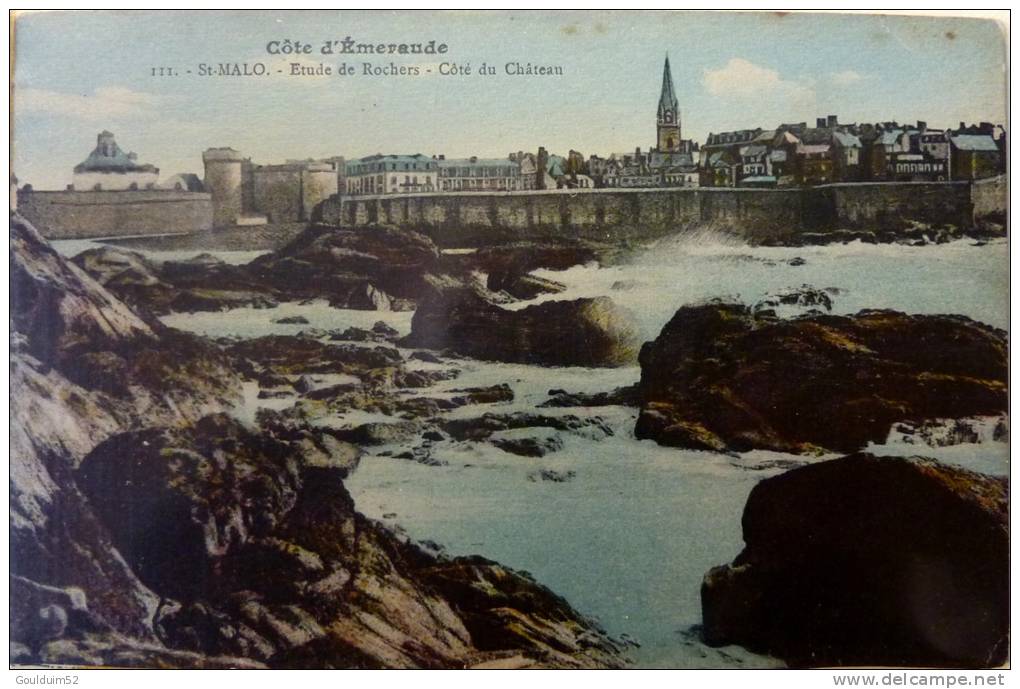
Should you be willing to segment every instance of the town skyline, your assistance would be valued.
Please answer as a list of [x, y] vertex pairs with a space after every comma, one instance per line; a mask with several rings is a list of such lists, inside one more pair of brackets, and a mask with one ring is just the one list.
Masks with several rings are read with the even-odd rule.
[[[70, 19], [64, 12], [18, 18], [14, 105], [14, 171], [23, 182], [58, 190], [70, 183], [69, 170], [83, 159], [99, 130], [114, 130], [125, 147], [160, 168], [161, 176], [201, 171], [201, 150], [229, 145], [263, 161], [388, 153], [496, 157], [541, 146], [563, 154], [572, 149], [603, 156], [653, 147], [656, 133], [649, 123], [659, 89], [662, 57], [670, 53], [685, 137], [704, 144], [710, 132], [776, 126], [836, 114], [841, 122], [926, 121], [935, 128], [1006, 120], [1001, 75], [1003, 45], [994, 22], [933, 17], [818, 16], [780, 18], [765, 14], [657, 13], [635, 16], [651, 33], [633, 48], [634, 21], [621, 30], [612, 13], [520, 15], [500, 13], [494, 22], [513, 22], [526, 47], [513, 49], [475, 14], [428, 14], [437, 21], [416, 21], [386, 13], [327, 13], [337, 32], [315, 28], [308, 15], [274, 13], [283, 31], [245, 15], [236, 15], [238, 31], [211, 48], [192, 18], [158, 13], [96, 13], [74, 18], [80, 27], [71, 35], [54, 27]], [[268, 77], [261, 88], [242, 78], [155, 79], [146, 72], [149, 62], [183, 64], [205, 59], [289, 62], [286, 58], [258, 54], [266, 36], [320, 36], [332, 34], [415, 38], [448, 35], [450, 61], [470, 62], [476, 70], [484, 59], [532, 54], [536, 64], [563, 64], [563, 77], [458, 76], [404, 77]], [[728, 35], [804, 41], [798, 65], [773, 47], [721, 48], [717, 39]], [[109, 47], [99, 47], [104, 30], [127, 36], [124, 48], [138, 51], [137, 60], [125, 66]], [[167, 36], [156, 48], [147, 48], [139, 34]], [[374, 62], [410, 63], [411, 56], [376, 57]], [[47, 44], [46, 35], [65, 38], [59, 49]], [[829, 33], [827, 50], [818, 48], [818, 33]], [[855, 48], [862, 41], [870, 42], [867, 54]], [[634, 59], [618, 60], [621, 47]], [[813, 49], [819, 60], [803, 61]], [[479, 25], [476, 34], [462, 29]]]

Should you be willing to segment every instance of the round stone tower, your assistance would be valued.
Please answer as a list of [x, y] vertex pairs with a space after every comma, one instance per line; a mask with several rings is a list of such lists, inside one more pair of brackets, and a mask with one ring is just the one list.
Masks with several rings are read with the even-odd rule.
[[210, 193], [213, 207], [213, 226], [217, 228], [234, 226], [244, 210], [243, 168], [245, 160], [240, 152], [228, 147], [207, 149], [203, 154], [205, 173], [204, 183], [206, 191]]
[[321, 203], [332, 196], [338, 193], [338, 173], [333, 163], [309, 163], [303, 168], [301, 181], [302, 199], [302, 220], [317, 221], [321, 219], [321, 214], [318, 209]]

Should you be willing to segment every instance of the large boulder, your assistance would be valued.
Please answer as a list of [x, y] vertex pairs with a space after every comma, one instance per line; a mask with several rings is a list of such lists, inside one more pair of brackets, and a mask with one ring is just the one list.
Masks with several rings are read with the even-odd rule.
[[606, 297], [579, 299], [571, 301], [549, 301], [516, 311], [505, 309], [488, 301], [479, 290], [471, 286], [460, 285], [437, 290], [422, 302], [414, 314], [411, 334], [401, 341], [403, 346], [453, 350], [457, 353], [479, 359], [553, 366], [611, 367], [632, 364], [635, 360], [639, 344], [637, 332], [630, 314]]
[[778, 656], [797, 666], [859, 665], [993, 667], [1006, 661], [1009, 636], [1009, 577], [1008, 482], [922, 458], [879, 457], [859, 454], [799, 468], [759, 483], [749, 496], [742, 519], [745, 548], [732, 564], [712, 569], [704, 578], [702, 596], [705, 640], [714, 645], [735, 644]]
[[757, 448], [790, 452], [855, 451], [870, 442], [884, 442], [894, 422], [1000, 414], [1007, 409], [1007, 344], [1004, 332], [960, 316], [909, 315], [893, 311], [864, 311], [852, 316], [816, 315], [787, 320], [756, 315], [744, 305], [717, 303], [680, 308], [654, 341], [641, 349], [641, 411], [635, 431], [638, 438], [652, 438], [661, 444], [698, 449], [742, 451]]
[[145, 583], [164, 594], [185, 598], [206, 587], [222, 559], [251, 539], [267, 536], [287, 511], [294, 507], [303, 472], [334, 467], [333, 479], [339, 481], [356, 466], [360, 452], [325, 431], [286, 432], [282, 425], [262, 433], [253, 432], [225, 414], [207, 416], [190, 427], [177, 429], [149, 429], [116, 435], [95, 448], [80, 464], [75, 479], [101, 518], [110, 526], [116, 546]]

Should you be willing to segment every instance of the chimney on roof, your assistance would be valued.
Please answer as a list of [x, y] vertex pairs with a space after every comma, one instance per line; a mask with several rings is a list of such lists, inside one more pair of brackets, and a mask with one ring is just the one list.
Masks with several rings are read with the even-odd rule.
[[445, 160], [445, 154], [439, 154], [439, 160]]
[[833, 127], [837, 126], [838, 122], [838, 115], [828, 115], [827, 120], [827, 127]]
[[818, 117], [817, 119], [816, 117], [816, 128], [822, 128], [826, 127], [826, 118], [822, 117]]
[[926, 121], [918, 120], [916, 123], [916, 128], [921, 131], [925, 131], [927, 129], [927, 125]]

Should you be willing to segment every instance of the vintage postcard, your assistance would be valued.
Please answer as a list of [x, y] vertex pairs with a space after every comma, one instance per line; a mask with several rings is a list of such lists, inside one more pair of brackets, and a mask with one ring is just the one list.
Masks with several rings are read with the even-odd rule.
[[10, 665], [28, 668], [954, 668], [990, 671], [1009, 664], [1009, 247], [1007, 237], [1007, 23], [989, 18], [757, 12], [39, 11], [13, 13], [10, 256]]

